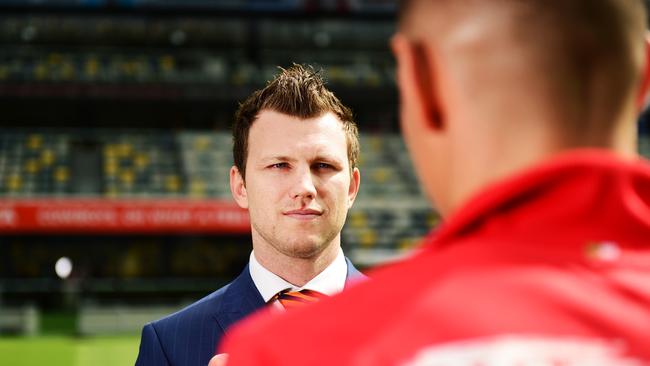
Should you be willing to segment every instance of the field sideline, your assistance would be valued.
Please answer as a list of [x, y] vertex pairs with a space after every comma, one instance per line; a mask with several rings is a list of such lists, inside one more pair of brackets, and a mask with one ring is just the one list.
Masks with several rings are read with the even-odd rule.
[[100, 366], [133, 365], [137, 356], [139, 341], [139, 335], [130, 335], [128, 336], [104, 337], [92, 337], [84, 338], [60, 336], [24, 337], [0, 337], [0, 366], [39, 366], [43, 365], [54, 366]]

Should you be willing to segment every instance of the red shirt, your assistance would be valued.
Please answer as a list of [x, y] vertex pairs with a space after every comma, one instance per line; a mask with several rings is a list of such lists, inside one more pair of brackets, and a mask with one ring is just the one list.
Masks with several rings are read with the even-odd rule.
[[251, 365], [459, 365], [636, 365], [650, 363], [650, 164], [642, 161], [624, 161], [607, 152], [585, 149], [558, 156], [522, 174], [492, 186], [476, 196], [454, 214], [417, 254], [406, 260], [375, 271], [369, 280], [315, 305], [277, 316], [263, 314], [250, 318], [234, 329], [221, 350], [231, 354], [228, 366]]

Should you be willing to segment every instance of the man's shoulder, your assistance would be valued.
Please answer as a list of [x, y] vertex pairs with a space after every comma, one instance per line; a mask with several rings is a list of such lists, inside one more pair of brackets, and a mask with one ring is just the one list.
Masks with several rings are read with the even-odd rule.
[[223, 331], [219, 326], [217, 320], [224, 297], [231, 283], [174, 313], [145, 325], [142, 335], [138, 365], [161, 364], [163, 356], [171, 364], [206, 364], [213, 354], [217, 344], [223, 335]]
[[162, 354], [172, 364], [206, 364], [213, 355], [221, 339], [230, 326], [262, 306], [264, 302], [256, 291], [247, 268], [233, 281], [193, 303], [174, 313], [165, 317], [147, 324], [143, 329], [139, 360], [149, 361], [148, 355], [154, 354], [159, 356]]
[[191, 327], [194, 322], [200, 322], [202, 318], [196, 316], [202, 314], [215, 313], [219, 311], [219, 307], [224, 298], [224, 296], [228, 289], [233, 284], [231, 282], [202, 298], [184, 307], [181, 310], [149, 323], [156, 328], [164, 328], [172, 324], [176, 327], [180, 325]]

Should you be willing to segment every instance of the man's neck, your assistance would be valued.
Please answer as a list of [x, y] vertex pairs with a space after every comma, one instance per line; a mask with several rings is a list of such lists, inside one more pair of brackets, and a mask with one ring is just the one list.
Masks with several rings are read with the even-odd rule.
[[309, 258], [300, 258], [289, 256], [279, 252], [274, 248], [268, 245], [256, 245], [253, 243], [255, 259], [265, 268], [290, 283], [298, 287], [301, 287], [314, 278], [329, 266], [337, 257], [340, 246], [340, 242], [336, 241], [331, 243], [321, 252]]
[[[470, 143], [467, 137], [459, 144], [454, 145], [456, 149], [452, 155], [457, 158], [450, 166], [458, 168], [450, 172], [451, 189], [448, 194], [451, 209], [447, 214], [457, 209], [470, 198], [489, 185], [530, 168], [542, 161], [571, 149], [584, 148], [596, 148], [605, 149], [622, 156], [631, 157], [635, 155], [634, 132], [629, 130], [615, 131], [614, 136], [600, 139], [585, 140], [579, 136], [563, 136], [568, 138], [562, 139], [559, 134], [548, 128], [543, 128], [546, 124], [539, 122], [524, 130], [523, 126], [518, 129], [514, 127], [506, 129], [512, 131], [504, 138], [503, 134], [491, 135], [487, 132], [471, 135], [476, 138]], [[473, 146], [477, 148], [471, 149], [466, 146]]]

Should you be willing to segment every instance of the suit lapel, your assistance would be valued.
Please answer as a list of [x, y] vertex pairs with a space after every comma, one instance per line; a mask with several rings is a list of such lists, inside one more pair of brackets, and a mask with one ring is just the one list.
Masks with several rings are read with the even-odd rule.
[[347, 269], [347, 275], [344, 289], [345, 289], [357, 282], [366, 280], [368, 276], [366, 276], [355, 268], [349, 259], [346, 256], [345, 261], [346, 259]]
[[259, 309], [263, 307], [265, 303], [259, 292], [255, 286], [250, 275], [249, 269], [247, 265], [243, 271], [227, 288], [223, 296], [223, 300], [218, 309], [216, 309], [214, 316], [217, 321], [224, 332], [236, 322]]

